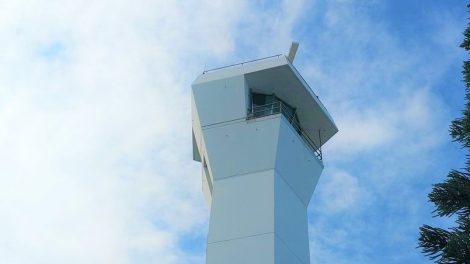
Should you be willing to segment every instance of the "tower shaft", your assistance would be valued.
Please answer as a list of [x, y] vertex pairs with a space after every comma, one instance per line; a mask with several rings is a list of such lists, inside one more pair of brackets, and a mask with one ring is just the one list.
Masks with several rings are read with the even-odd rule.
[[240, 68], [233, 67], [203, 74], [192, 85], [193, 139], [194, 159], [202, 163], [202, 171], [203, 191], [211, 208], [206, 257], [206, 264], [291, 264], [310, 264], [307, 211], [307, 207], [323, 168], [320, 151], [321, 144], [327, 141], [338, 130], [321, 103], [285, 56], [277, 57], [245, 64]]

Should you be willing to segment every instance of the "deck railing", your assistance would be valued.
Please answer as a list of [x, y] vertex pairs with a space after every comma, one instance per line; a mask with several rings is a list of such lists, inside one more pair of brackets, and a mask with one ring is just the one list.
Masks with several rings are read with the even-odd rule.
[[280, 101], [269, 103], [269, 104], [253, 106], [248, 112], [247, 119], [253, 119], [276, 114], [282, 114], [286, 119], [292, 126], [299, 136], [306, 144], [313, 153], [322, 161], [322, 152], [321, 147], [318, 147], [314, 142], [302, 128], [297, 118], [296, 117], [295, 110], [293, 110], [282, 102]]
[[279, 55], [275, 55], [258, 59], [247, 61], [240, 63], [230, 65], [206, 70], [203, 71], [203, 74], [205, 74], [209, 72], [215, 71], [223, 69], [228, 68], [239, 66], [244, 66], [242, 65], [248, 64], [259, 61], [274, 58], [278, 58], [281, 56], [285, 56], [281, 54], [277, 54]]

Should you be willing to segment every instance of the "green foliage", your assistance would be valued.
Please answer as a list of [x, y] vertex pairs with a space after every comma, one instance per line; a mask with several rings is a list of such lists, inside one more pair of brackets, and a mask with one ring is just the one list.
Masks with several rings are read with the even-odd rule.
[[470, 215], [470, 179], [468, 173], [452, 170], [449, 174], [445, 182], [434, 185], [433, 191], [429, 195], [430, 200], [436, 205], [436, 209], [434, 212], [439, 216], [449, 216], [455, 214], [464, 216], [466, 215]]
[[[470, 51], [470, 27], [467, 27], [465, 31], [464, 32], [464, 39], [460, 46], [461, 47], [468, 51]], [[470, 9], [470, 4], [468, 4], [467, 7], [468, 8]]]
[[[434, 185], [432, 191], [428, 196], [431, 202], [435, 204], [436, 208], [434, 212], [435, 216], [442, 217], [457, 216], [456, 226], [447, 230], [427, 225], [423, 225], [420, 230], [419, 246], [424, 254], [439, 264], [470, 264], [470, 155], [467, 155], [466, 168], [462, 171], [454, 170], [450, 171], [445, 181]], [[459, 142], [467, 151], [470, 150], [470, 61], [468, 60], [463, 63], [463, 79], [466, 89], [466, 104], [461, 117], [457, 118], [452, 122], [449, 130], [450, 134], [454, 141]], [[470, 22], [464, 32], [464, 40], [460, 46], [470, 53]], [[470, 4], [466, 6], [470, 9]]]
[[423, 253], [440, 264], [455, 263], [470, 263], [470, 179], [468, 173], [463, 173], [458, 171], [452, 170], [449, 174], [445, 182], [434, 185], [433, 191], [429, 195], [430, 200], [436, 205], [435, 216], [446, 216], [457, 215], [457, 226], [448, 230], [432, 227], [428, 225], [424, 225], [420, 228], [421, 236], [419, 239], [419, 245], [422, 249]]

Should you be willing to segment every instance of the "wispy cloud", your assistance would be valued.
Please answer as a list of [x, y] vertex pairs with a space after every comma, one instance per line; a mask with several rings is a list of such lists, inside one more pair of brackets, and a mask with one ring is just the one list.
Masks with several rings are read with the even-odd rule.
[[325, 207], [319, 210], [328, 213], [334, 213], [346, 210], [352, 210], [358, 207], [360, 202], [362, 204], [366, 202], [367, 189], [363, 191], [357, 178], [344, 171], [337, 171], [329, 174], [329, 177], [324, 182], [322, 189], [318, 190], [316, 195], [320, 196], [323, 203], [319, 205]]
[[[389, 3], [360, 1], [332, 1], [321, 5], [324, 11], [323, 19], [316, 18], [314, 22], [320, 21], [318, 35], [310, 41], [308, 53], [301, 65], [311, 86], [317, 91], [335, 118], [340, 131], [325, 148], [325, 169], [311, 203], [310, 213], [312, 261], [320, 263], [396, 263], [425, 261], [416, 248], [418, 227], [431, 217], [426, 196], [432, 182], [444, 176], [449, 165], [446, 158], [448, 147], [447, 127], [454, 107], [441, 95], [440, 84], [449, 77], [448, 68], [460, 63], [461, 55], [458, 48], [462, 17], [453, 17], [446, 13], [445, 20], [440, 12], [420, 13], [419, 19], [430, 26], [412, 36], [397, 31], [384, 16], [394, 15], [387, 13]], [[454, 86], [448, 88], [449, 93], [454, 93]]]
[[[257, 47], [258, 36], [269, 35], [263, 41], [268, 54], [289, 41], [292, 28], [300, 10], [301, 0], [290, 4], [286, 1], [263, 12], [264, 5], [247, 1], [141, 1], [137, 3], [126, 1], [75, 1], [71, 2], [49, 1], [8, 1], [2, 4], [0, 19], [0, 95], [0, 248], [0, 263], [203, 263], [204, 252], [198, 244], [193, 251], [184, 240], [193, 239], [204, 246], [208, 215], [201, 191], [199, 164], [191, 161], [189, 90], [191, 81], [202, 71], [204, 63], [215, 64], [238, 56], [238, 42]], [[272, 25], [264, 23], [270, 18], [274, 21]]]
[[208, 214], [201, 192], [200, 165], [191, 161], [189, 91], [190, 83], [204, 68], [285, 52], [292, 38], [302, 43], [295, 64], [336, 119], [340, 131], [325, 148], [325, 171], [314, 194], [309, 211], [312, 261], [320, 263], [399, 263], [424, 261], [415, 248], [417, 227], [424, 221], [430, 221], [430, 208], [426, 204], [426, 193], [431, 183], [447, 170], [447, 164], [454, 162], [446, 140], [447, 124], [457, 109], [447, 100], [459, 97], [455, 88], [443, 89], [451, 76], [448, 69], [459, 67], [462, 54], [457, 47], [465, 20], [449, 11], [420, 12], [419, 19], [429, 26], [412, 36], [398, 32], [387, 19], [378, 15], [386, 13], [388, 3], [380, 1], [236, 1], [192, 1], [178, 2], [145, 0], [138, 3], [119, 1], [3, 1], [0, 12], [0, 198], [0, 263], [203, 263]]

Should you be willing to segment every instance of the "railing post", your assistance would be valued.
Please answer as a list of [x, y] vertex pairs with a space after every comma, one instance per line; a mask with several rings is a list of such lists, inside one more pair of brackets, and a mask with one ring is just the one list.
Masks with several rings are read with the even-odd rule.
[[319, 146], [318, 151], [319, 149], [320, 158], [322, 161], [322, 152], [321, 148], [322, 144], [321, 139], [321, 131], [319, 128], [318, 132], [319, 138]]
[[278, 101], [269, 104], [261, 105], [252, 105], [251, 112], [249, 108], [248, 111], [247, 119], [251, 119], [277, 114], [285, 115], [286, 120], [290, 123], [292, 127], [298, 134], [298, 135], [312, 152], [317, 157], [322, 161], [322, 152], [321, 147], [322, 143], [321, 136], [321, 130], [318, 130], [319, 146], [317, 146], [313, 140], [305, 132], [295, 118], [296, 110], [295, 108], [289, 117], [285, 109], [290, 109], [285, 107], [282, 101]]

